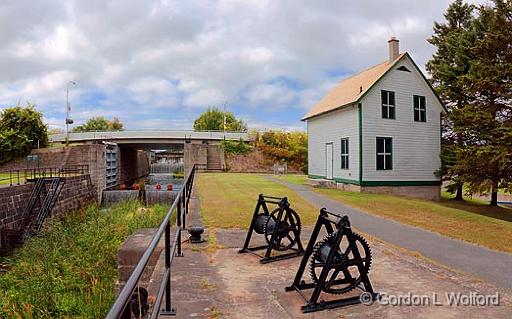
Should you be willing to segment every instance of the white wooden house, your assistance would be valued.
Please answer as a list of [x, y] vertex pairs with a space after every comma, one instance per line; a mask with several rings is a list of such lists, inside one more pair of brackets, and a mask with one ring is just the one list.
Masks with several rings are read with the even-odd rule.
[[307, 121], [309, 174], [310, 183], [334, 185], [339, 188], [368, 192], [400, 194], [415, 197], [439, 200], [441, 180], [434, 174], [440, 167], [441, 114], [444, 110], [444, 106], [423, 74], [408, 53], [399, 54], [399, 41], [392, 37], [389, 41], [389, 59], [379, 64], [343, 80], [338, 84], [306, 114], [303, 120]]

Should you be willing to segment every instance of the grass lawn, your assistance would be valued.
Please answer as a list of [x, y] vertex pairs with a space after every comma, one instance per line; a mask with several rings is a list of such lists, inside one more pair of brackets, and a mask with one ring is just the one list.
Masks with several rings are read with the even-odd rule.
[[283, 197], [288, 197], [291, 206], [300, 216], [303, 224], [314, 224], [318, 215], [318, 209], [303, 199], [294, 191], [284, 186], [266, 179], [262, 176], [251, 174], [221, 173], [204, 173], [198, 174], [196, 184], [198, 188], [201, 201], [201, 214], [204, 222], [208, 227], [227, 228], [248, 228], [260, 193], [270, 196]]
[[0, 274], [0, 318], [103, 318], [115, 299], [115, 284], [117, 277], [117, 250], [127, 237], [139, 228], [158, 227], [169, 207], [157, 205], [147, 210], [141, 210], [138, 202], [132, 201], [117, 204], [106, 210], [101, 210], [95, 205], [86, 210], [68, 215], [60, 221], [55, 221], [39, 236], [30, 239], [10, 256], [0, 259], [3, 269], [9, 270]]
[[[369, 213], [394, 220], [398, 222], [426, 229], [450, 237], [478, 244], [493, 249], [512, 253], [512, 209], [501, 207], [490, 207], [486, 202], [476, 199], [460, 202], [452, 201], [449, 194], [443, 192], [441, 202], [436, 202], [389, 195], [351, 192], [332, 189], [313, 188], [315, 192]], [[209, 204], [202, 207], [203, 218], [209, 226], [220, 227], [248, 227], [258, 193], [281, 196], [288, 196], [295, 209], [301, 213], [302, 220], [307, 224], [313, 224], [317, 216], [317, 210], [302, 199], [297, 194], [283, 186], [265, 179], [261, 176], [246, 174], [201, 174], [198, 183], [202, 202]], [[307, 175], [285, 175], [278, 178], [294, 184], [305, 184], [307, 180]]]
[[[3, 185], [10, 184], [10, 175], [7, 171], [7, 173], [0, 173], [0, 185]], [[13, 183], [13, 184], [17, 184], [17, 180], [14, 175], [13, 178], [14, 176]], [[24, 181], [24, 179], [21, 175], [20, 177], [20, 183], [23, 183]]]
[[307, 175], [280, 175], [282, 176], [278, 176], [278, 178], [290, 183], [299, 185], [303, 185], [306, 184], [308, 178]]
[[415, 226], [436, 232], [446, 236], [463, 240], [498, 250], [512, 253], [512, 209], [500, 207], [491, 207], [476, 201], [463, 203], [452, 201], [444, 196], [441, 202], [435, 202], [388, 195], [350, 192], [332, 189], [325, 189], [315, 188], [314, 191], [369, 213], [388, 218], [398, 222]]

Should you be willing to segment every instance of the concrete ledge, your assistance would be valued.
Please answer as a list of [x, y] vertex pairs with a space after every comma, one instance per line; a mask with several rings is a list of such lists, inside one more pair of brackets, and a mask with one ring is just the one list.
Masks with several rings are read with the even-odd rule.
[[[116, 285], [117, 294], [121, 290], [132, 273], [136, 265], [149, 245], [157, 230], [156, 228], [144, 228], [137, 231], [132, 235], [127, 238], [119, 250], [117, 255], [118, 265], [118, 281]], [[144, 286], [148, 282], [152, 275], [153, 271], [161, 253], [164, 248], [164, 242], [162, 238], [150, 258], [145, 272], [144, 272], [139, 284]]]
[[313, 178], [308, 178], [307, 184], [314, 187], [318, 187], [344, 190], [345, 191], [360, 192], [384, 194], [397, 195], [421, 199], [436, 201], [440, 201], [440, 197], [441, 185], [430, 185], [408, 186], [362, 186], [345, 183], [342, 183], [332, 180]]
[[335, 181], [326, 179], [316, 179], [308, 178], [307, 184], [314, 187], [335, 188], [333, 189], [337, 188], [337, 185]]
[[386, 194], [397, 195], [415, 198], [436, 201], [440, 201], [441, 185], [427, 185], [425, 186], [361, 186], [361, 192], [373, 193]]
[[132, 200], [138, 200], [139, 196], [139, 190], [109, 190], [107, 191], [103, 191], [102, 200], [102, 205], [104, 206], [108, 206], [121, 201]]
[[172, 204], [176, 198], [178, 192], [161, 190], [159, 191], [145, 190], [145, 193], [146, 205], [163, 204], [168, 205], [172, 205]]

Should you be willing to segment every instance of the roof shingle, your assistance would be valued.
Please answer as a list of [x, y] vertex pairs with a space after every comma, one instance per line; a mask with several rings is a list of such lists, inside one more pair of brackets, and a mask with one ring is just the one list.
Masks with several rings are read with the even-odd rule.
[[399, 57], [392, 62], [388, 60], [349, 77], [343, 80], [338, 84], [312, 108], [309, 111], [303, 118], [302, 120], [306, 120], [313, 117], [329, 112], [349, 104], [357, 102], [360, 97], [396, 63], [407, 53], [401, 53]]

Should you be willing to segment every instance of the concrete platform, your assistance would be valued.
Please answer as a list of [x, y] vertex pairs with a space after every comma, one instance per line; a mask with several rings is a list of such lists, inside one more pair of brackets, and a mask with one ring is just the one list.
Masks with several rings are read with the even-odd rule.
[[[416, 295], [425, 295], [433, 302], [434, 294], [441, 305], [411, 306], [397, 306], [380, 304], [376, 302], [369, 306], [359, 305], [308, 314], [301, 314], [300, 306], [305, 304], [304, 300], [297, 292], [285, 292], [284, 288], [292, 283], [301, 257], [263, 265], [259, 263], [259, 257], [252, 254], [238, 254], [238, 250], [243, 244], [245, 237], [245, 230], [209, 229], [206, 235], [210, 241], [195, 246], [184, 242], [184, 257], [176, 258], [172, 269], [172, 299], [177, 311], [177, 318], [467, 318], [512, 318], [512, 299], [509, 291], [497, 288], [493, 285], [436, 264], [416, 254], [394, 246], [373, 238], [367, 238], [372, 248], [373, 264], [369, 275], [375, 290], [381, 293], [405, 296], [409, 293]], [[449, 306], [445, 293], [476, 293], [485, 295], [500, 294], [500, 306]], [[198, 214], [198, 198], [192, 201], [189, 225], [201, 224]], [[305, 246], [311, 229], [306, 227], [302, 240]], [[262, 243], [262, 237], [253, 237]], [[155, 273], [160, 271], [158, 262]], [[491, 260], [488, 267], [492, 267]]]

